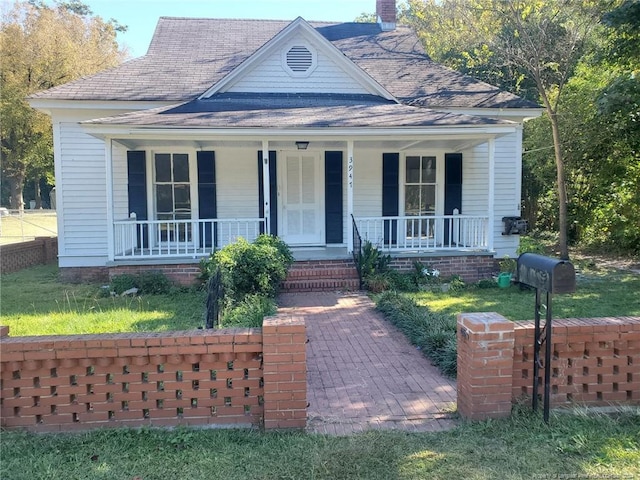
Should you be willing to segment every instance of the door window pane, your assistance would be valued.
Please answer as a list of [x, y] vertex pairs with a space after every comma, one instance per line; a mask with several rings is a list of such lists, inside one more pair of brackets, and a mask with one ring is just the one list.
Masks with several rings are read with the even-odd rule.
[[171, 182], [171, 158], [170, 154], [156, 154], [155, 157], [156, 182]]
[[157, 211], [159, 215], [168, 213], [173, 212], [173, 198], [172, 185], [168, 184], [163, 184], [159, 185], [156, 185], [156, 199]]
[[189, 163], [187, 154], [173, 154], [173, 182], [189, 182]]
[[419, 215], [421, 203], [420, 202], [420, 185], [407, 185], [405, 189], [405, 215]]
[[420, 157], [414, 156], [408, 156], [406, 159], [406, 183], [420, 183]]
[[422, 157], [422, 176], [421, 183], [436, 183], [436, 157]]

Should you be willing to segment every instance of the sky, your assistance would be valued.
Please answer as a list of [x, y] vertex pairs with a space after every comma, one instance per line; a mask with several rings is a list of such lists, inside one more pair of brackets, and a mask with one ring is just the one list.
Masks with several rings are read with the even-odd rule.
[[309, 21], [352, 21], [362, 13], [375, 13], [376, 0], [370, 0], [85, 0], [84, 3], [90, 6], [94, 14], [102, 17], [106, 20], [113, 18], [129, 28], [127, 32], [118, 34], [118, 42], [127, 46], [131, 57], [137, 57], [145, 54], [153, 34], [158, 18], [164, 16], [219, 18], [242, 18], [292, 20], [299, 16]]

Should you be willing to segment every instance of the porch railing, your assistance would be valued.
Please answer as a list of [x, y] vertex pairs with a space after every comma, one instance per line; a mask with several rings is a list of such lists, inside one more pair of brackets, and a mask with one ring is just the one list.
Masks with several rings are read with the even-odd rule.
[[440, 216], [417, 216], [361, 217], [355, 219], [355, 223], [363, 241], [368, 241], [380, 249], [387, 251], [417, 251], [462, 250], [488, 250], [488, 216], [452, 215], [442, 215]]
[[176, 257], [193, 257], [206, 256], [215, 250], [235, 241], [240, 237], [252, 242], [264, 229], [264, 219], [258, 218], [183, 220], [138, 220], [133, 218], [114, 222], [114, 260], [146, 259]]

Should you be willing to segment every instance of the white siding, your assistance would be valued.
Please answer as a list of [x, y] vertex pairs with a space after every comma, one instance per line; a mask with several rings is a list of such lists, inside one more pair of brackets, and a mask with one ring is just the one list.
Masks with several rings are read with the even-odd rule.
[[518, 149], [518, 133], [513, 134], [497, 139], [495, 145], [495, 187], [494, 220], [493, 224], [494, 230], [494, 247], [497, 259], [508, 255], [515, 258], [519, 240], [519, 235], [502, 235], [504, 226], [501, 218], [507, 216], [519, 216], [520, 194], [518, 177], [520, 173], [518, 166], [520, 159], [520, 153]]
[[251, 70], [244, 75], [235, 83], [224, 90], [230, 92], [263, 92], [286, 93], [331, 93], [364, 94], [370, 93], [350, 75], [337, 65], [320, 49], [316, 50], [317, 65], [311, 74], [305, 77], [297, 77], [291, 76], [283, 63], [283, 51], [287, 49], [293, 44], [310, 44], [307, 40], [301, 36], [292, 38], [292, 42], [288, 43], [268, 56]]
[[127, 158], [127, 148], [120, 144], [113, 142], [112, 155], [112, 162], [113, 166], [112, 170], [113, 180], [113, 206], [114, 212], [113, 217], [114, 221], [124, 220], [129, 217], [128, 200], [128, 181]]
[[257, 150], [247, 149], [215, 149], [216, 167], [216, 180], [217, 214], [218, 218], [257, 218], [259, 214], [259, 199], [257, 161]]
[[[516, 216], [520, 214], [519, 206], [520, 202], [518, 157], [520, 153], [517, 149], [518, 141], [518, 133], [496, 139], [495, 143], [494, 218], [492, 224], [492, 228], [494, 235], [494, 248], [498, 258], [508, 255], [514, 258], [519, 240], [519, 235], [507, 236], [502, 235], [503, 227], [502, 216]], [[486, 215], [488, 211], [488, 172], [489, 168], [488, 151], [488, 144], [482, 144], [470, 150], [463, 153], [463, 188], [462, 213], [472, 215]]]
[[378, 216], [382, 216], [382, 150], [367, 150], [355, 148], [354, 153], [354, 216], [359, 217]]
[[106, 183], [106, 167], [104, 142], [86, 134], [77, 122], [60, 122], [59, 127], [59, 140], [60, 168], [61, 178], [57, 178], [57, 191], [58, 209], [62, 211], [62, 230], [59, 234], [64, 236], [63, 248], [60, 252], [60, 266], [67, 266], [65, 256], [75, 257], [79, 256], [94, 257], [86, 259], [89, 266], [99, 264], [99, 258], [107, 259], [107, 206]]

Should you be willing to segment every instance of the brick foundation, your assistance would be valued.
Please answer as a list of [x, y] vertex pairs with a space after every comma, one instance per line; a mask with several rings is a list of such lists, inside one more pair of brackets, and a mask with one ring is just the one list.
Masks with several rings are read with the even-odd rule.
[[32, 266], [53, 263], [57, 260], [58, 245], [58, 241], [57, 237], [38, 237], [31, 241], [9, 244], [0, 246], [0, 273], [7, 273], [15, 272]]
[[[623, 404], [640, 406], [640, 317], [603, 318], [554, 320], [552, 333], [551, 394], [551, 408], [577, 405], [604, 406]], [[529, 401], [533, 393], [533, 356], [534, 322], [511, 322], [496, 313], [473, 313], [458, 315], [458, 409], [463, 418], [480, 419], [509, 415], [512, 404], [524, 398]], [[537, 383], [540, 387], [537, 394], [542, 395], [545, 369], [541, 368]]]
[[419, 262], [426, 266], [439, 270], [441, 276], [445, 277], [449, 277], [453, 275], [459, 275], [463, 281], [470, 283], [476, 282], [482, 279], [490, 278], [492, 274], [496, 271], [494, 259], [491, 255], [470, 255], [466, 256], [454, 256], [396, 257], [392, 257], [390, 267], [402, 271], [412, 271], [414, 268], [414, 263]]
[[68, 283], [109, 283], [109, 271], [107, 267], [61, 267], [59, 270], [59, 277], [61, 281]]
[[265, 320], [263, 329], [196, 330], [179, 332], [29, 337], [2, 337], [0, 341], [1, 423], [2, 428], [19, 428], [37, 432], [86, 430], [95, 428], [152, 425], [157, 426], [195, 425], [208, 426], [262, 426], [266, 429], [304, 428], [306, 421], [306, 384], [305, 327], [303, 318], [275, 315]]
[[158, 272], [162, 273], [173, 282], [180, 285], [187, 286], [198, 284], [201, 271], [199, 267], [199, 263], [184, 263], [182, 264], [146, 265], [126, 265], [109, 267], [108, 272], [108, 278], [110, 279], [117, 275], [128, 274], [139, 274], [143, 272]]

